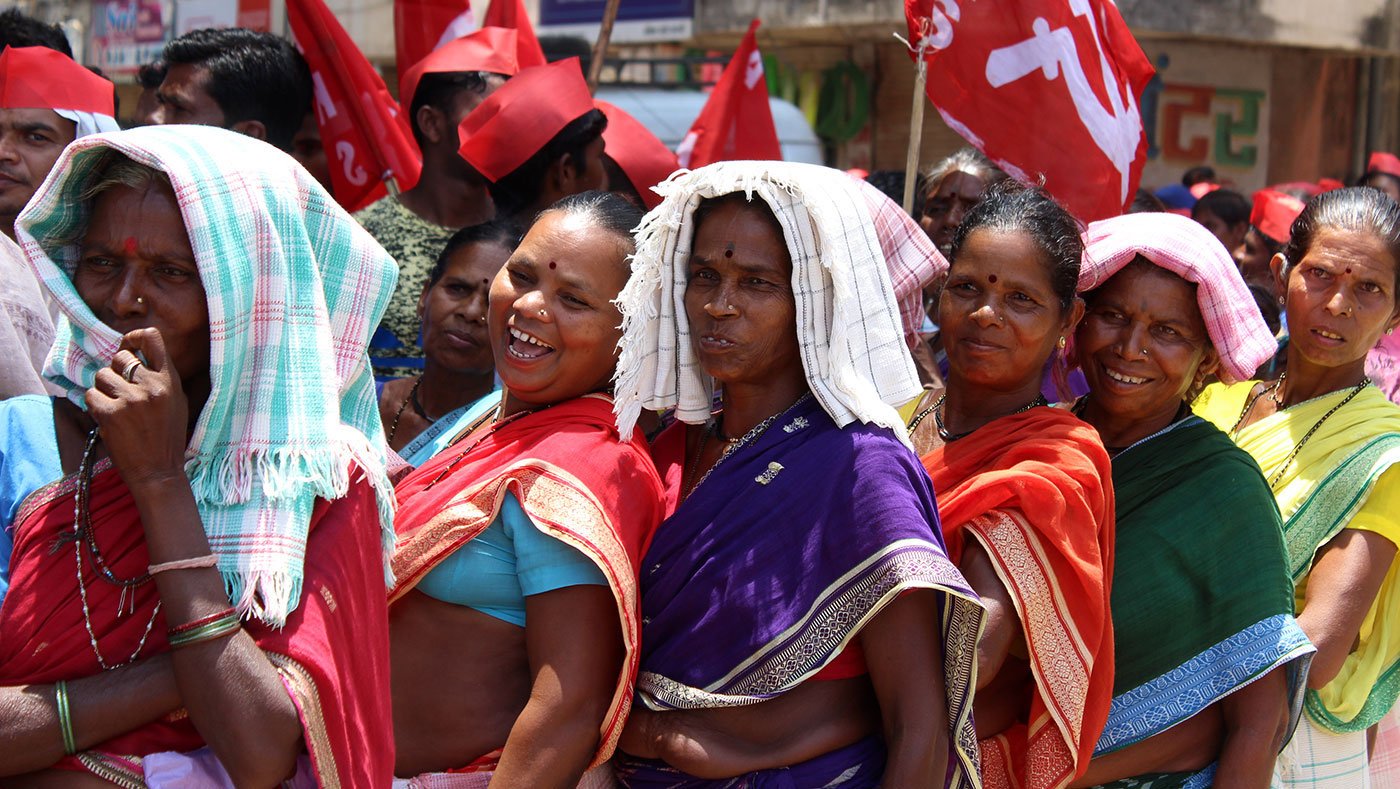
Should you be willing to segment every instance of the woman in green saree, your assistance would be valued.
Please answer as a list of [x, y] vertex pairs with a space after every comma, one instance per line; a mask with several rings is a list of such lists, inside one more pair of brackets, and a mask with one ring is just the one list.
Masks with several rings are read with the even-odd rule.
[[1088, 308], [1075, 336], [1074, 355], [1091, 389], [1074, 409], [1099, 432], [1112, 458], [1118, 525], [1111, 605], [1115, 635], [1115, 685], [1110, 717], [1081, 786], [1268, 787], [1277, 754], [1300, 713], [1305, 669], [1314, 650], [1292, 615], [1292, 596], [1277, 507], [1257, 464], [1219, 429], [1192, 414], [1188, 402], [1212, 373], [1230, 381], [1246, 378], [1272, 354], [1273, 341], [1225, 250], [1208, 231], [1182, 216], [1152, 213], [1123, 216], [1090, 224], [1080, 282]]

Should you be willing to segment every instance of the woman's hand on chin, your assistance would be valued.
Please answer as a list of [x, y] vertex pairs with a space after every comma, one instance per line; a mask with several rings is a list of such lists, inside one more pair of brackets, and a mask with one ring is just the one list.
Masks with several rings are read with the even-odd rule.
[[107, 450], [129, 487], [165, 483], [176, 478], [183, 479], [185, 451], [188, 443], [188, 403], [178, 374], [169, 358], [160, 332], [152, 327], [126, 333], [110, 366], [97, 371], [93, 387], [84, 395], [88, 410], [96, 422]]

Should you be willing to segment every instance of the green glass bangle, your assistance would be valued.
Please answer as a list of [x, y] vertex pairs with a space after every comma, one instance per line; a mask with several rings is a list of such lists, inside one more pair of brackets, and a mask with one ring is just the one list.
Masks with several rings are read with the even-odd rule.
[[55, 698], [58, 720], [63, 742], [63, 746], [65, 755], [74, 755], [77, 751], [75, 739], [73, 734], [66, 681], [60, 679], [55, 685]]
[[232, 633], [241, 628], [241, 621], [236, 613], [230, 613], [224, 616], [193, 629], [170, 636], [168, 640], [172, 649], [185, 647], [216, 639]]

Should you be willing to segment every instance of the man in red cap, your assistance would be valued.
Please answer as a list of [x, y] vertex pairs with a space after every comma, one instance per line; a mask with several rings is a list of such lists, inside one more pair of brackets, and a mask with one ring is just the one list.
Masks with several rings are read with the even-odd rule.
[[419, 180], [397, 196], [389, 195], [356, 213], [355, 217], [400, 265], [400, 278], [380, 326], [382, 330], [370, 350], [376, 376], [381, 378], [404, 377], [421, 371], [424, 353], [418, 345], [418, 300], [439, 253], [457, 230], [491, 220], [496, 212], [485, 179], [458, 155], [458, 128], [465, 117], [519, 71], [516, 59], [516, 31], [488, 26], [436, 49], [401, 75], [399, 97], [424, 160]]
[[1269, 265], [1274, 255], [1279, 254], [1290, 238], [1292, 223], [1304, 208], [1304, 203], [1294, 196], [1270, 189], [1261, 189], [1254, 194], [1249, 230], [1245, 237], [1244, 244], [1235, 251], [1235, 258], [1240, 267], [1241, 274], [1247, 284], [1263, 286], [1275, 298], [1282, 297], [1282, 286], [1273, 275]]
[[1361, 180], [1360, 185], [1375, 188], [1390, 196], [1394, 200], [1400, 203], [1400, 158], [1391, 153], [1383, 152], [1373, 152], [1369, 159], [1366, 173]]
[[679, 168], [677, 156], [652, 133], [631, 115], [607, 101], [596, 100], [595, 105], [607, 117], [607, 125], [603, 134], [604, 146], [603, 166], [607, 173], [608, 189], [623, 196], [646, 210], [654, 209], [661, 201], [661, 197], [652, 188], [666, 179]]
[[94, 74], [62, 53], [52, 49], [37, 47], [7, 47], [0, 54], [0, 232], [14, 238], [14, 221], [52, 168], [64, 148], [76, 138], [101, 131], [119, 130], [114, 118], [114, 90], [111, 82]]
[[460, 155], [489, 181], [498, 216], [526, 224], [540, 211], [567, 195], [603, 188], [607, 179], [602, 162], [606, 117], [594, 105], [576, 57], [524, 70], [470, 113], [460, 125]]

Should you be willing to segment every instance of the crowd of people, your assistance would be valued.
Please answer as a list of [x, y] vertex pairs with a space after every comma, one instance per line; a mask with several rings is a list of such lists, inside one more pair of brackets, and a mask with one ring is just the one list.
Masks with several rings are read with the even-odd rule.
[[286, 40], [245, 30], [193, 31], [143, 73], [137, 127], [118, 130], [112, 84], [71, 60], [57, 31], [11, 11], [0, 18], [0, 600], [0, 786], [706, 787], [1355, 788], [1400, 786], [1400, 562], [1400, 368], [1400, 158], [1377, 152], [1358, 185], [1286, 183], [1246, 198], [1199, 169], [1116, 217], [1082, 224], [1043, 188], [1016, 181], [971, 147], [928, 168], [912, 215], [870, 181], [826, 166], [727, 160], [687, 171], [637, 120], [591, 96], [576, 59], [520, 69], [510, 29], [484, 28], [438, 50], [401, 77], [400, 96], [425, 163], [420, 180], [350, 215], [330, 195], [305, 63]]

